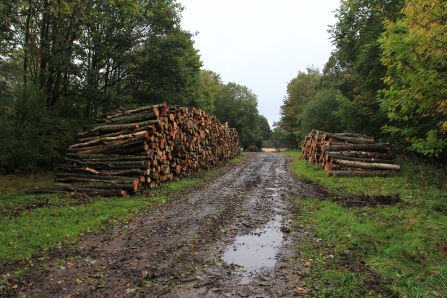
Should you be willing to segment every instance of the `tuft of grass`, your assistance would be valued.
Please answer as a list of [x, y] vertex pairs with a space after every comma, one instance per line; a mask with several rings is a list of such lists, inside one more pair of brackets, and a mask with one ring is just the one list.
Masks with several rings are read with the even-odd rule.
[[245, 156], [241, 155], [238, 156], [230, 160], [229, 159], [229, 163], [237, 163], [245, 159]]
[[[315, 293], [333, 296], [360, 297], [377, 297], [395, 295], [401, 297], [447, 297], [447, 198], [446, 189], [442, 183], [430, 183], [410, 175], [421, 170], [410, 164], [402, 164], [403, 173], [395, 177], [382, 178], [378, 177], [359, 177], [341, 178], [324, 176], [324, 171], [309, 164], [305, 161], [299, 159], [299, 151], [285, 153], [293, 158], [292, 165], [295, 174], [300, 177], [314, 181], [326, 188], [339, 194], [400, 195], [401, 203], [380, 208], [365, 207], [354, 209], [346, 209], [332, 201], [300, 198], [301, 209], [300, 214], [304, 226], [313, 231], [315, 238], [304, 246], [304, 257], [308, 259], [321, 260], [313, 262], [309, 282], [314, 288]], [[424, 168], [424, 172], [442, 177], [443, 173], [434, 168]]]

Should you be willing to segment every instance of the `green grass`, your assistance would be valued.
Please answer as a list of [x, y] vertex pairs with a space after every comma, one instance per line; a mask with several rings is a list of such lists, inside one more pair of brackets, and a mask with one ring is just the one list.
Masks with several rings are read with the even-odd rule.
[[[292, 163], [295, 174], [318, 183], [330, 190], [339, 194], [400, 195], [401, 202], [393, 206], [374, 208], [369, 207], [346, 209], [334, 202], [300, 198], [302, 222], [307, 228], [313, 230], [315, 238], [322, 241], [310, 241], [303, 246], [304, 258], [314, 260], [308, 281], [311, 286], [316, 287], [315, 293], [321, 295], [355, 297], [363, 296], [374, 297], [386, 296], [391, 293], [401, 297], [447, 297], [447, 188], [443, 187], [443, 178], [444, 172], [418, 164], [401, 164], [403, 168], [400, 175], [392, 178], [366, 177], [353, 177], [347, 178], [325, 177], [324, 171], [299, 159], [299, 152], [285, 152], [294, 159]], [[430, 173], [439, 178], [435, 179], [414, 176], [423, 173]], [[380, 286], [374, 286], [374, 274], [381, 280]]]
[[237, 163], [245, 159], [245, 156], [241, 155], [240, 155], [235, 158], [229, 161], [229, 163]]
[[[205, 179], [217, 174], [219, 170], [214, 169], [199, 173], [190, 178], [186, 178], [176, 182], [165, 183], [160, 190], [154, 190], [146, 195], [104, 198], [100, 197], [92, 198], [86, 201], [84, 197], [58, 194], [26, 195], [23, 190], [30, 188], [51, 186], [54, 173], [48, 173], [26, 176], [0, 176], [0, 266], [11, 261], [27, 259], [49, 250], [76, 242], [84, 233], [99, 233], [104, 232], [120, 222], [127, 221], [134, 217], [142, 214], [153, 208], [155, 204], [169, 199], [168, 193], [179, 191], [197, 184]], [[239, 157], [229, 162], [240, 162], [243, 157]]]
[[74, 199], [67, 195], [53, 195], [42, 195], [37, 198], [33, 196], [10, 196], [5, 199], [11, 206], [15, 200], [20, 205], [27, 201], [32, 202], [39, 200], [44, 200], [49, 202], [47, 206], [31, 210], [23, 210], [20, 214], [4, 219], [0, 223], [0, 263], [27, 258], [49, 249], [76, 241], [78, 236], [89, 231], [103, 231], [109, 228], [112, 222], [127, 220], [146, 211], [152, 207], [153, 203], [166, 199], [162, 196], [146, 197], [139, 196], [123, 198], [101, 198], [95, 199], [89, 204], [71, 205]]

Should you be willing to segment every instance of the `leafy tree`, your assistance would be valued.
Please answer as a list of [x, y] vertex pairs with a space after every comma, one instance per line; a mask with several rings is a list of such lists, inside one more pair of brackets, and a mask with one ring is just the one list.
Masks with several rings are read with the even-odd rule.
[[277, 150], [275, 151], [280, 151], [281, 148], [285, 148], [289, 146], [286, 145], [287, 141], [287, 133], [283, 128], [279, 127], [277, 122], [274, 122], [274, 127], [270, 135], [270, 137], [266, 142], [266, 146], [275, 148]]
[[447, 2], [439, 0], [416, 0], [408, 3], [403, 10], [405, 17], [397, 21], [389, 20], [387, 24], [387, 29], [379, 40], [383, 51], [382, 62], [388, 69], [385, 79], [387, 86], [383, 91], [384, 98], [381, 102], [381, 107], [391, 122], [384, 127], [386, 131], [400, 137], [410, 149], [428, 156], [446, 156], [447, 140], [447, 46], [447, 31]]
[[126, 91], [131, 92], [139, 105], [145, 105], [163, 102], [169, 103], [167, 104], [192, 106], [204, 109], [212, 107], [210, 100], [206, 101], [201, 98], [197, 90], [200, 88], [201, 80], [200, 73], [201, 61], [196, 49], [193, 46], [192, 35], [188, 32], [179, 29], [171, 31], [168, 35], [162, 36], [151, 36], [148, 41], [138, 53], [138, 56], [141, 61], [135, 68], [135, 74], [132, 79], [132, 83], [127, 86]]
[[356, 118], [366, 117], [369, 121], [365, 121], [362, 130], [367, 131], [371, 134], [376, 134], [386, 119], [379, 109], [379, 105], [376, 99], [377, 92], [385, 86], [382, 80], [386, 71], [386, 67], [380, 63], [381, 51], [378, 39], [385, 28], [382, 20], [386, 18], [394, 21], [401, 16], [400, 11], [404, 4], [405, 0], [342, 0], [339, 7], [335, 13], [337, 20], [336, 24], [330, 28], [331, 37], [337, 50], [337, 56], [344, 71], [345, 86], [352, 86], [352, 88], [340, 88], [343, 95], [355, 105]]
[[258, 121], [257, 125], [258, 125], [260, 131], [260, 135], [262, 139], [263, 140], [267, 140], [270, 138], [271, 132], [270, 126], [266, 117], [262, 115], [258, 115]]
[[313, 100], [314, 96], [321, 88], [320, 80], [321, 74], [319, 70], [309, 66], [305, 72], [299, 71], [297, 76], [290, 81], [287, 86], [287, 95], [283, 101], [284, 103], [281, 107], [281, 118], [278, 124], [287, 134], [287, 140], [286, 142], [290, 148], [297, 148], [299, 140], [296, 139], [296, 132], [302, 130], [302, 117], [305, 106]]
[[223, 86], [223, 83], [219, 74], [209, 70], [200, 70], [200, 84], [197, 91], [196, 106], [203, 109], [208, 112], [214, 114], [215, 110], [214, 104], [216, 96], [219, 90], [219, 88]]
[[337, 91], [333, 89], [329, 90], [325, 90], [319, 91], [311, 102], [307, 104], [303, 112], [302, 119], [302, 131], [309, 132], [313, 129], [317, 129], [325, 131], [335, 132], [342, 131], [344, 128], [341, 122], [341, 120], [336, 113], [338, 109], [337, 95]]
[[221, 123], [228, 122], [229, 127], [234, 127], [238, 131], [241, 146], [245, 149], [249, 147], [251, 143], [256, 142], [256, 132], [258, 129], [258, 111], [257, 106], [258, 104], [257, 97], [251, 90], [246, 87], [231, 82], [221, 87], [216, 95], [215, 102], [215, 115]]

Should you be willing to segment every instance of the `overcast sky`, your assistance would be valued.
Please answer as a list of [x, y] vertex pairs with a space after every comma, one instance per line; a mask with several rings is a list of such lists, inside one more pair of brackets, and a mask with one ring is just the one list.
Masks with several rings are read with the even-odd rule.
[[279, 112], [285, 95], [287, 83], [297, 75], [298, 71], [305, 71], [306, 67], [312, 65], [321, 69], [327, 61], [333, 48], [329, 39], [328, 25], [333, 25], [336, 21], [333, 12], [339, 5], [339, 0], [186, 0], [178, 0], [185, 8], [183, 13], [182, 28], [192, 32], [199, 32], [194, 39], [203, 63], [203, 68], [219, 73], [224, 83], [232, 82], [246, 86], [258, 96], [258, 109], [260, 114], [266, 117], [271, 125], [280, 118]]

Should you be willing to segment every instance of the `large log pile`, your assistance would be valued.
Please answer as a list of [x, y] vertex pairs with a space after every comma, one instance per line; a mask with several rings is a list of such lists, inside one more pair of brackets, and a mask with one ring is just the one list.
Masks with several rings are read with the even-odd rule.
[[221, 124], [215, 117], [204, 111], [200, 110], [163, 104], [154, 106], [131, 109], [119, 109], [111, 113], [105, 114], [97, 120], [97, 124], [86, 128], [83, 132], [79, 133], [79, 143], [70, 146], [67, 151], [66, 158], [67, 164], [57, 169], [54, 186], [50, 189], [33, 190], [29, 192], [80, 192], [89, 194], [106, 196], [125, 195], [129, 192], [136, 193], [158, 186], [162, 183], [175, 177], [181, 178], [194, 172], [203, 170], [239, 155], [239, 138], [235, 129], [229, 128], [227, 124]]
[[312, 130], [305, 138], [302, 142], [301, 158], [309, 161], [309, 163], [316, 164], [325, 169], [327, 176], [379, 176], [386, 177], [394, 174], [400, 169], [400, 165], [396, 165], [390, 152], [390, 148], [388, 143], [375, 143], [373, 137], [360, 134], [346, 133], [330, 133], [317, 130]]

